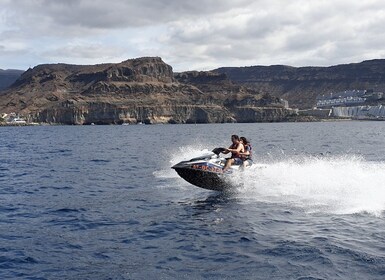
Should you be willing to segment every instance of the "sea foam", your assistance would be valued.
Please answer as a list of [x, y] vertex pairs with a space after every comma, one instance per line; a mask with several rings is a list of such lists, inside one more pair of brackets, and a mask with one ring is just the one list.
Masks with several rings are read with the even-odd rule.
[[267, 163], [262, 167], [254, 166], [236, 175], [232, 180], [239, 183], [237, 190], [239, 196], [256, 201], [261, 201], [275, 203], [281, 203], [302, 208], [309, 212], [328, 212], [342, 214], [348, 214], [364, 212], [380, 215], [385, 209], [385, 163], [365, 161], [362, 157], [350, 155], [335, 157], [315, 157], [309, 156], [290, 158], [271, 163]]

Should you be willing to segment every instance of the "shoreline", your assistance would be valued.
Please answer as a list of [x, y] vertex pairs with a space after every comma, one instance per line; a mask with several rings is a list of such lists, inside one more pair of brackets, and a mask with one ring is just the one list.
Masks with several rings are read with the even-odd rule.
[[91, 126], [95, 125], [100, 126], [106, 126], [110, 125], [117, 126], [127, 126], [158, 125], [194, 125], [200, 124], [198, 125], [205, 124], [242, 124], [265, 123], [307, 123], [314, 122], [312, 123], [319, 122], [332, 122], [355, 121], [383, 121], [385, 120], [371, 119], [364, 119], [342, 118], [335, 118], [331, 119], [323, 119], [301, 120], [287, 120], [283, 121], [265, 122], [239, 122], [217, 123], [212, 122], [208, 123], [143, 123], [139, 124], [135, 123], [129, 124], [116, 124], [112, 123], [98, 124], [97, 123], [93, 124], [74, 124], [52, 123], [34, 123], [16, 124], [0, 123], [0, 127], [15, 127], [36, 126]]

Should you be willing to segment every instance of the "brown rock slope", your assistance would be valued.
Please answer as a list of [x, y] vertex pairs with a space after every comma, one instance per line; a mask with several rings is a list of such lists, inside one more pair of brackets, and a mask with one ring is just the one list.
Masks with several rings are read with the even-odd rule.
[[199, 123], [222, 122], [248, 122], [279, 121], [284, 120], [290, 111], [283, 108], [278, 99], [267, 94], [263, 95], [239, 85], [235, 85], [227, 79], [225, 75], [208, 72], [189, 72], [174, 74], [171, 67], [157, 57], [149, 57], [128, 60], [117, 64], [106, 64], [83, 66], [78, 65], [56, 64], [40, 65], [26, 71], [10, 88], [0, 93], [0, 112], [16, 112], [27, 117], [31, 121], [68, 124], [87, 124], [91, 123], [104, 124], [135, 123], [139, 122], [152, 123]]

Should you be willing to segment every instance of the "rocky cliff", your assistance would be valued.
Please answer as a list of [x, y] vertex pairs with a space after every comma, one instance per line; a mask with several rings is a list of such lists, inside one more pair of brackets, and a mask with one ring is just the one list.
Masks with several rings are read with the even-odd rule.
[[316, 99], [317, 95], [347, 90], [358, 89], [372, 89], [376, 91], [385, 91], [385, 60], [380, 59], [356, 63], [340, 65], [328, 67], [293, 67], [280, 65], [268, 66], [234, 67], [227, 67], [216, 69], [216, 72], [227, 75], [229, 79], [237, 83], [248, 87], [262, 93], [268, 93], [285, 99], [289, 101], [290, 107], [307, 108], [313, 107], [316, 103]]
[[265, 94], [232, 83], [225, 75], [212, 72], [188, 72], [174, 74], [170, 66], [157, 57], [147, 57], [145, 58], [132, 59], [116, 64], [105, 64], [84, 66], [78, 65], [56, 64], [40, 65], [28, 70], [8, 89], [0, 93], [0, 112], [16, 112], [27, 117], [31, 121], [70, 124], [111, 124], [144, 122], [149, 123], [189, 123], [282, 121], [292, 112], [284, 108], [276, 97]]

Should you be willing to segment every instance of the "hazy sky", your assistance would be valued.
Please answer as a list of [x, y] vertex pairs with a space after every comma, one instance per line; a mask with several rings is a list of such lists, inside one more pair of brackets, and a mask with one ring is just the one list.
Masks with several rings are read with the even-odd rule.
[[282, 64], [296, 66], [327, 66], [385, 57], [385, 2], [381, 0], [354, 1], [350, 0], [203, 0], [112, 0], [0, 0], [0, 69], [24, 69], [45, 63], [92, 64], [110, 62], [118, 62], [131, 58], [146, 56], [160, 56], [177, 71], [196, 70], [208, 70], [223, 66], [242, 66]]

